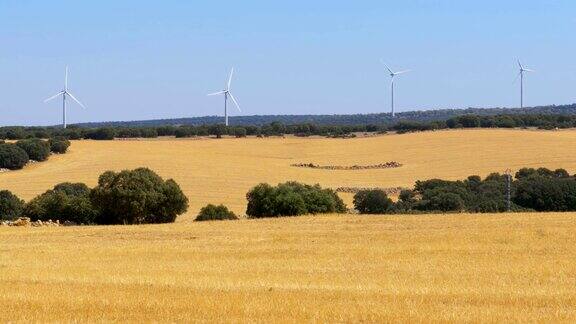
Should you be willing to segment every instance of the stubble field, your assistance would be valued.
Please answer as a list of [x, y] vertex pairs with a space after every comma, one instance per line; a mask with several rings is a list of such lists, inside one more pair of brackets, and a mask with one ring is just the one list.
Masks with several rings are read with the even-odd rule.
[[[123, 141], [74, 141], [68, 154], [52, 157], [48, 162], [34, 164], [21, 171], [0, 174], [0, 187], [12, 191], [24, 199], [28, 200], [61, 182], [83, 182], [91, 186], [95, 185], [100, 174], [107, 170], [116, 171], [144, 166], [152, 169], [164, 177], [176, 179], [190, 200], [189, 213], [180, 217], [178, 221], [191, 221], [201, 207], [209, 203], [223, 203], [241, 215], [245, 212], [245, 193], [259, 182], [277, 183], [292, 180], [313, 184], [318, 183], [326, 187], [412, 187], [415, 181], [432, 178], [461, 179], [473, 174], [484, 176], [492, 172], [503, 172], [508, 168], [535, 167], [564, 168], [576, 173], [576, 131], [499, 130], [444, 131], [350, 139], [255, 138], [239, 139], [206, 139]], [[367, 165], [388, 162], [395, 161], [403, 164], [402, 168], [366, 170], [322, 170], [291, 167], [293, 163], [314, 163], [324, 165]], [[344, 195], [345, 200], [351, 204], [351, 195]]]
[[[576, 314], [576, 213], [472, 215], [382, 216], [333, 215], [275, 219], [198, 223], [191, 222], [199, 208], [208, 203], [225, 203], [241, 214], [245, 211], [245, 191], [259, 182], [275, 183], [294, 180], [331, 187], [349, 186], [374, 187], [411, 186], [415, 180], [437, 177], [453, 179], [526, 166], [564, 168], [576, 173], [576, 131], [549, 132], [512, 130], [475, 130], [434, 132], [353, 139], [254, 139], [116, 141], [112, 142], [74, 141], [70, 153], [30, 166], [21, 171], [0, 174], [0, 188], [11, 190], [27, 200], [62, 181], [81, 181], [93, 186], [102, 171], [148, 166], [166, 178], [175, 178], [191, 201], [190, 211], [174, 224], [145, 226], [34, 228], [0, 228], [0, 321], [101, 321], [336, 322], [376, 322], [399, 321], [424, 322], [467, 321], [498, 322], [575, 322]], [[346, 171], [315, 170], [290, 167], [291, 163], [310, 162], [326, 165], [376, 164], [393, 160], [405, 165], [398, 169]]]

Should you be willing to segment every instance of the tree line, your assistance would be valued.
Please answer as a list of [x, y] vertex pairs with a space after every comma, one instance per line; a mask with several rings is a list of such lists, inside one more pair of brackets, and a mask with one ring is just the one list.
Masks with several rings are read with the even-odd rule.
[[51, 153], [60, 154], [66, 153], [70, 145], [70, 141], [64, 138], [51, 138], [48, 140], [44, 140], [36, 138], [20, 139], [15, 143], [8, 143], [3, 140], [0, 140], [0, 168], [3, 169], [14, 170], [21, 169], [31, 160], [38, 162], [42, 162], [47, 160]]
[[476, 175], [470, 176], [464, 180], [454, 181], [435, 179], [416, 182], [413, 190], [404, 190], [400, 193], [398, 201], [394, 202], [381, 190], [368, 190], [357, 193], [354, 197], [354, 203], [355, 209], [364, 214], [396, 214], [419, 213], [458, 212], [483, 213], [495, 213], [511, 211], [563, 212], [568, 211], [576, 211], [576, 178], [563, 169], [550, 170], [546, 168], [522, 168], [514, 175], [492, 173], [483, 179]]
[[66, 129], [55, 127], [22, 127], [16, 126], [0, 127], [0, 139], [9, 140], [14, 140], [34, 138], [46, 139], [53, 138], [62, 138], [70, 140], [84, 139], [103, 140], [111, 140], [117, 138], [155, 138], [161, 136], [173, 136], [179, 138], [202, 136], [213, 136], [217, 137], [228, 136], [240, 137], [253, 136], [272, 136], [293, 135], [302, 137], [313, 136], [336, 137], [353, 137], [355, 133], [370, 133], [377, 132], [382, 133], [394, 131], [400, 133], [446, 129], [471, 128], [519, 128], [560, 129], [576, 127], [576, 115], [546, 114], [522, 114], [478, 115], [468, 114], [450, 118], [446, 120], [438, 120], [422, 122], [399, 118], [396, 122], [389, 124], [321, 125], [312, 123], [294, 124], [284, 124], [278, 121], [259, 126], [226, 126], [222, 124], [215, 124], [195, 126], [182, 125], [178, 126], [169, 125], [149, 127], [129, 127], [123, 126], [91, 128], [78, 127], [73, 125]]
[[[481, 213], [492, 213], [529, 211], [544, 212], [557, 212], [576, 211], [576, 177], [563, 169], [552, 170], [545, 168], [522, 168], [514, 175], [494, 173], [482, 178], [476, 175], [457, 181], [437, 179], [417, 181], [412, 189], [403, 190], [395, 202], [381, 190], [362, 190], [353, 197], [354, 209], [361, 214], [408, 214], [460, 212]], [[92, 189], [81, 183], [61, 183], [26, 203], [7, 190], [0, 191], [0, 219], [12, 219], [22, 216], [41, 221], [54, 220], [76, 224], [99, 224], [104, 225], [166, 223], [174, 222], [178, 216], [188, 209], [188, 199], [174, 180], [165, 180], [147, 168], [117, 172], [107, 171], [100, 176], [96, 186]], [[264, 183], [258, 184], [246, 194], [247, 204], [246, 214], [248, 218], [260, 218], [349, 212], [345, 204], [334, 190], [315, 185], [309, 185], [296, 182], [286, 182], [274, 186]], [[235, 220], [240, 218], [225, 206], [209, 204], [201, 209], [196, 221], [217, 220]]]

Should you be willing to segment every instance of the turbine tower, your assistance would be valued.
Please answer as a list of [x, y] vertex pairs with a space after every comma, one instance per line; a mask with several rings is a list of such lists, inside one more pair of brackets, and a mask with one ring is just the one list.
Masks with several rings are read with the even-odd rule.
[[66, 97], [68, 96], [76, 102], [83, 108], [85, 108], [85, 106], [70, 93], [68, 89], [68, 67], [66, 67], [65, 72], [65, 80], [64, 89], [55, 95], [49, 98], [44, 101], [45, 103], [54, 99], [62, 95], [63, 103], [62, 109], [63, 125], [64, 130], [67, 126], [66, 115]]
[[523, 86], [524, 72], [534, 72], [534, 70], [528, 69], [523, 66], [520, 61], [519, 59], [518, 62], [519, 67], [520, 87], [520, 108], [523, 108], [523, 96], [524, 90]]
[[412, 71], [410, 70], [406, 70], [395, 72], [393, 72], [382, 60], [381, 62], [386, 68], [390, 74], [391, 80], [391, 115], [393, 119], [395, 117], [394, 94], [394, 84], [395, 76]]
[[207, 95], [210, 96], [219, 95], [223, 94], [224, 96], [224, 106], [225, 126], [229, 126], [228, 116], [227, 105], [228, 98], [230, 98], [234, 103], [239, 112], [241, 112], [240, 106], [239, 105], [237, 101], [230, 91], [231, 87], [231, 83], [234, 71], [234, 68], [232, 68], [229, 76], [228, 81], [224, 90], [215, 93], [211, 93]]

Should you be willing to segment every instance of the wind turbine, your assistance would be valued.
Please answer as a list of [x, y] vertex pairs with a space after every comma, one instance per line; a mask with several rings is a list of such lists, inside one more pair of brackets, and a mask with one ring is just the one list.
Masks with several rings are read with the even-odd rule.
[[219, 95], [223, 94], [224, 96], [224, 105], [225, 125], [228, 126], [229, 124], [228, 119], [228, 115], [227, 106], [228, 96], [233, 101], [239, 112], [241, 112], [240, 106], [239, 105], [237, 101], [230, 91], [231, 87], [231, 83], [234, 71], [234, 68], [232, 68], [229, 76], [228, 81], [224, 90], [215, 93], [211, 93], [207, 95], [210, 96]]
[[67, 128], [66, 113], [66, 97], [68, 96], [76, 102], [83, 108], [87, 108], [68, 91], [68, 68], [66, 65], [65, 74], [65, 80], [64, 89], [55, 95], [49, 98], [44, 101], [45, 103], [54, 99], [60, 96], [62, 96], [63, 102], [63, 109], [62, 113], [63, 115], [63, 128]]
[[394, 81], [396, 76], [402, 74], [412, 71], [410, 70], [406, 70], [395, 72], [393, 72], [382, 60], [381, 62], [386, 68], [389, 71], [391, 79], [391, 115], [393, 119], [395, 117], [394, 104]]
[[524, 72], [534, 72], [534, 70], [525, 68], [521, 63], [519, 59], [518, 61], [519, 68], [520, 70], [519, 74], [520, 80], [520, 104], [521, 102], [520, 108], [523, 108], [523, 93], [524, 91], [523, 86]]

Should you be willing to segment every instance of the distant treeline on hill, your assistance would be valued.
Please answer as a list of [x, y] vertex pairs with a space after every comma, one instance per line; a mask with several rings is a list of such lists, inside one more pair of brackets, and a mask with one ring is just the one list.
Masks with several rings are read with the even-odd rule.
[[154, 138], [160, 136], [173, 136], [180, 138], [199, 136], [213, 136], [220, 137], [225, 135], [238, 137], [253, 136], [279, 136], [287, 134], [304, 137], [309, 136], [344, 137], [353, 137], [356, 132], [378, 132], [382, 133], [393, 131], [400, 133], [445, 129], [470, 128], [521, 128], [530, 127], [542, 129], [569, 128], [576, 128], [576, 115], [556, 114], [514, 114], [484, 115], [468, 114], [452, 117], [446, 120], [422, 122], [400, 119], [394, 123], [388, 124], [327, 125], [321, 125], [312, 123], [296, 124], [286, 124], [277, 121], [261, 126], [225, 126], [221, 124], [217, 124], [194, 126], [184, 125], [145, 126], [133, 127], [123, 126], [90, 128], [73, 125], [66, 129], [58, 127], [0, 127], [0, 139], [15, 140], [30, 138], [55, 138], [80, 139], [109, 140], [116, 138]]
[[[396, 118], [392, 118], [389, 113], [366, 114], [315, 115], [265, 115], [243, 116], [230, 116], [230, 123], [236, 126], [264, 126], [276, 122], [286, 125], [312, 124], [322, 126], [390, 125], [394, 124], [399, 120], [403, 120], [419, 122], [444, 121], [456, 116], [467, 115], [492, 116], [499, 115], [544, 114], [559, 114], [576, 115], [576, 104], [556, 105], [520, 108], [479, 108], [457, 109], [447, 109], [401, 112], [396, 114]], [[151, 127], [171, 125], [176, 126], [184, 125], [193, 126], [211, 125], [222, 123], [222, 116], [206, 116], [202, 117], [167, 119], [163, 119], [140, 121], [101, 122], [77, 124], [78, 126], [88, 128], [111, 127]]]

